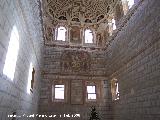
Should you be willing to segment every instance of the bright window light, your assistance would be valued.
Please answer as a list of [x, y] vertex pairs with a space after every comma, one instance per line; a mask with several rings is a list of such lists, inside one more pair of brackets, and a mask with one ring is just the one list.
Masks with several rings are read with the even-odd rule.
[[55, 99], [64, 99], [64, 85], [55, 85]]
[[87, 86], [87, 89], [88, 99], [95, 100], [96, 98], [96, 93], [95, 86]]
[[30, 64], [28, 76], [28, 82], [27, 89], [27, 93], [30, 94], [31, 84], [32, 76], [32, 72], [33, 66], [31, 62]]
[[66, 31], [66, 28], [61, 26], [62, 27], [58, 27], [58, 29], [56, 31], [57, 37], [56, 35], [58, 41], [59, 40], [65, 41], [66, 33], [67, 29]]
[[86, 29], [85, 32], [85, 43], [93, 43], [93, 34], [91, 30], [90, 29]]
[[116, 28], [115, 20], [113, 18], [112, 20], [113, 30], [117, 29]]
[[88, 99], [96, 99], [96, 94], [88, 94]]
[[129, 9], [134, 5], [134, 0], [126, 0], [128, 1], [128, 5]]
[[9, 44], [8, 48], [8, 52], [7, 53], [4, 67], [3, 71], [3, 75], [4, 74], [9, 78], [12, 80], [13, 80], [15, 71], [16, 63], [18, 54], [19, 46], [19, 36], [18, 31], [15, 25], [12, 30]]
[[118, 85], [119, 87], [118, 82], [115, 82], [116, 90], [116, 96], [115, 100], [118, 100], [119, 98], [119, 90]]

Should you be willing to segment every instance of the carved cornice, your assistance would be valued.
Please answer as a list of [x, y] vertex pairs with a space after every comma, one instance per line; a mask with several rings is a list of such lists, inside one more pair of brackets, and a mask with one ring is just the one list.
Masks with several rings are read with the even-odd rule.
[[87, 50], [91, 51], [95, 50], [96, 52], [96, 50], [100, 51], [104, 51], [105, 49], [105, 48], [93, 46], [82, 46], [74, 45], [66, 44], [68, 45], [58, 44], [45, 44], [45, 46], [53, 47], [60, 48], [70, 48], [74, 49]]

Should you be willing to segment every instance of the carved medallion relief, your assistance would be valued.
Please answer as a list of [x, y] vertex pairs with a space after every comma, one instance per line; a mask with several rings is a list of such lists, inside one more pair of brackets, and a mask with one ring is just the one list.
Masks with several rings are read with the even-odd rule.
[[77, 50], [73, 51], [69, 50], [68, 51], [64, 51], [62, 54], [61, 59], [61, 70], [65, 72], [72, 72], [77, 73], [75, 72], [81, 73], [85, 73], [89, 71], [90, 67], [90, 63], [91, 59], [89, 53], [85, 51], [75, 51]]

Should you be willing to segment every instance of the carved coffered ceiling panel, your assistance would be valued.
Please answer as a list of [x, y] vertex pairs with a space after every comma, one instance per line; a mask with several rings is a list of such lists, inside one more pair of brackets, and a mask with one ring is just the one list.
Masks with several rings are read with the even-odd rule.
[[117, 1], [115, 0], [42, 0], [43, 10], [43, 17], [44, 21], [52, 21], [52, 24], [56, 24], [60, 21], [65, 20], [63, 21], [67, 21], [68, 24], [75, 23], [85, 24], [86, 23], [90, 23], [94, 24], [98, 22], [103, 19], [105, 19], [108, 13], [111, 8], [113, 1]]
[[[85, 47], [86, 45], [86, 44], [82, 44], [84, 43], [84, 30], [87, 28], [92, 29], [94, 32], [94, 44], [90, 45], [87, 44], [87, 45], [87, 47], [97, 47], [101, 48], [105, 47], [105, 44], [109, 36], [108, 31], [109, 33], [108, 20], [111, 16], [112, 16], [115, 5], [122, 0], [41, 0], [43, 24], [45, 43], [47, 45], [52, 45], [54, 46], [61, 45], [65, 47], [70, 47], [74, 46], [74, 47], [78, 46]], [[55, 39], [56, 35], [55, 31], [58, 26], [62, 26], [66, 27], [67, 30], [66, 41], [62, 42], [63, 41], [58, 41]]]

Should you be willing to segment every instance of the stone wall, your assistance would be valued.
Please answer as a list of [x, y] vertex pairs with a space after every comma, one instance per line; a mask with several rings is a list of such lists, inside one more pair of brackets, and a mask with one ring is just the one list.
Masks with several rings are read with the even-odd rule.
[[[18, 115], [26, 115], [38, 113], [44, 115], [58, 115], [55, 119], [72, 119], [87, 120], [90, 113], [90, 108], [92, 105], [96, 106], [98, 112], [102, 120], [159, 120], [160, 118], [160, 69], [160, 23], [159, 25], [160, 17], [160, 1], [156, 0], [135, 0], [136, 4], [130, 9], [126, 16], [123, 16], [119, 21], [117, 28], [111, 37], [107, 48], [105, 52], [86, 48], [70, 48], [45, 46], [43, 52], [43, 40], [40, 15], [41, 15], [39, 9], [40, 5], [38, 0], [0, 0], [0, 70], [0, 119], [5, 120], [9, 120], [8, 116], [14, 112]], [[14, 25], [17, 27], [20, 38], [20, 47], [16, 67], [15, 75], [13, 81], [3, 74], [3, 70], [4, 66], [9, 42], [12, 29]], [[86, 64], [80, 69], [73, 65], [69, 70], [62, 65], [62, 55], [65, 51], [72, 51], [87, 52], [90, 56], [90, 65]], [[66, 94], [66, 100], [63, 102], [58, 102], [51, 99], [53, 94], [52, 89], [53, 82], [63, 82], [67, 85]], [[96, 83], [98, 91], [97, 96], [97, 102], [90, 102], [86, 100], [86, 86], [88, 82], [92, 82]], [[33, 92], [31, 95], [27, 94], [28, 73], [30, 62], [32, 62], [35, 69], [35, 82]], [[110, 82], [113, 78], [117, 79], [119, 84], [120, 100], [114, 101], [112, 103], [110, 88]], [[81, 118], [60, 118], [60, 115], [71, 114], [80, 114]], [[26, 120], [29, 118], [24, 117], [19, 119]], [[44, 76], [41, 82], [41, 72]], [[85, 69], [85, 65], [88, 66], [86, 72]], [[41, 70], [41, 65], [43, 65], [43, 69]], [[75, 60], [78, 64], [82, 64]], [[72, 71], [73, 68], [76, 71]]]
[[[105, 65], [104, 67], [105, 61], [105, 56], [104, 52], [95, 50], [89, 50], [68, 48], [55, 47], [45, 46], [44, 61], [43, 75], [43, 79], [41, 89], [41, 93], [39, 110], [39, 114], [52, 115], [58, 115], [53, 119], [70, 119], [68, 120], [75, 119], [86, 120], [89, 116], [91, 108], [92, 105], [96, 106], [98, 112], [99, 112], [102, 119], [109, 119], [111, 116], [111, 98], [109, 95], [108, 91], [109, 85], [107, 79], [106, 81], [105, 72]], [[79, 51], [80, 53], [87, 52], [88, 52], [91, 58], [90, 64], [91, 64], [89, 71], [83, 72], [85, 71], [77, 71], [79, 72], [70, 71], [62, 72], [61, 63], [62, 55], [64, 51], [68, 51], [68, 49], [71, 53], [74, 51]], [[66, 91], [67, 91], [66, 99], [65, 102], [56, 102], [52, 100], [52, 86], [54, 82], [55, 81], [60, 81], [64, 82], [67, 87]], [[98, 94], [100, 94], [97, 102], [87, 102], [86, 99], [86, 92], [85, 94], [86, 89], [85, 86], [87, 81], [92, 81], [96, 82], [98, 86], [96, 87], [102, 92]], [[79, 118], [60, 118], [59, 116], [65, 114], [69, 114], [73, 114], [77, 113], [81, 115], [81, 117]], [[81, 99], [80, 101], [78, 100]]]
[[[3, 120], [7, 120], [12, 118], [8, 118], [8, 115], [12, 115], [14, 111], [18, 115], [22, 115], [26, 114], [27, 115], [35, 113], [37, 113], [38, 102], [39, 98], [39, 92], [41, 76], [40, 73], [41, 73], [40, 69], [42, 48], [42, 36], [41, 25], [39, 15], [39, 5], [38, 1], [34, 0], [26, 0], [28, 1], [22, 0], [0, 0], [0, 57], [0, 111], [0, 119]], [[8, 50], [8, 46], [13, 26], [16, 26], [18, 30], [19, 38], [19, 49], [17, 61], [16, 66], [15, 73], [13, 81], [8, 78], [3, 74], [3, 70], [5, 62], [7, 50]], [[32, 62], [35, 69], [35, 85], [34, 83], [33, 94], [32, 92], [30, 96], [27, 92], [28, 74], [29, 70], [30, 62]], [[22, 118], [17, 118], [23, 120], [27, 119], [28, 120], [28, 118], [24, 117]]]
[[[129, 11], [128, 15], [131, 15], [130, 19], [126, 21], [123, 27], [118, 31], [116, 35], [112, 38], [113, 40], [108, 47], [106, 52], [107, 56], [106, 73], [110, 80], [116, 78], [119, 84], [120, 100], [112, 102], [114, 103], [113, 109], [114, 113], [114, 120], [160, 120], [160, 96], [159, 98], [160, 90], [160, 23], [159, 25], [160, 17], [160, 13], [159, 15], [160, 10], [159, 5], [160, 7], [160, 1], [154, 0], [143, 0], [139, 5], [137, 9], [133, 12], [134, 7]], [[125, 18], [121, 21], [125, 20]], [[137, 4], [138, 6], [138, 1]]]

